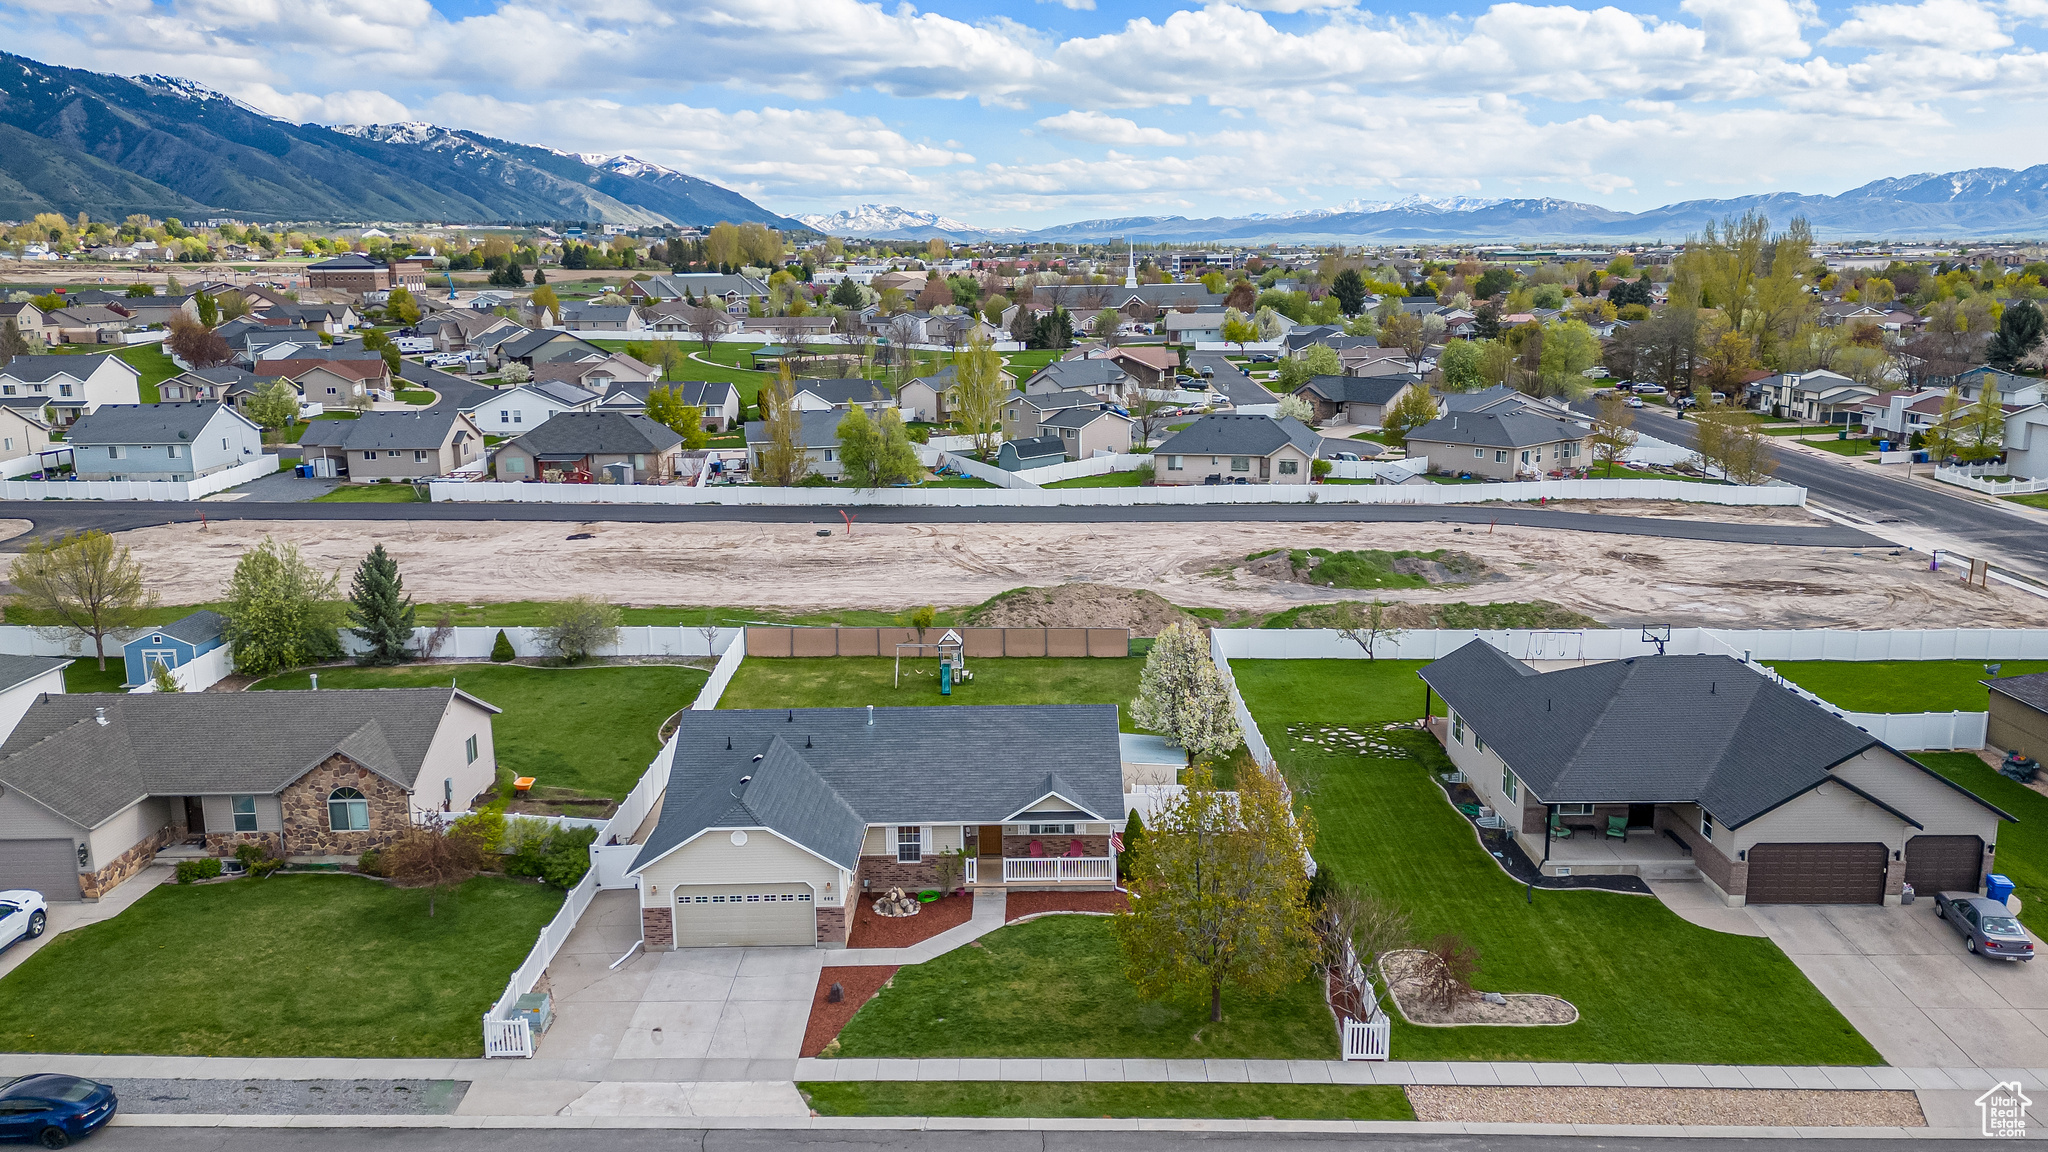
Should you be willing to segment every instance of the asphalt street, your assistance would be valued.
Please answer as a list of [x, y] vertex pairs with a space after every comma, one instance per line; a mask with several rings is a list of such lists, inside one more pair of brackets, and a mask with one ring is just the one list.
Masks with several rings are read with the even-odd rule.
[[[1779, 450], [1776, 478], [1807, 488], [1810, 501], [1828, 509], [1847, 512], [1878, 525], [1904, 524], [1943, 534], [1966, 546], [1973, 545], [2016, 569], [2040, 579], [2048, 579], [2048, 530], [2024, 513], [1897, 478], [1872, 466], [1841, 458], [1817, 458], [1798, 450]], [[1635, 428], [1650, 436], [1688, 447], [1693, 446], [1693, 423], [1648, 408], [1637, 410]]]
[[[110, 1152], [355, 1152], [386, 1149], [401, 1152], [554, 1152], [567, 1147], [600, 1147], [612, 1152], [954, 1152], [969, 1146], [977, 1152], [1182, 1152], [1193, 1147], [1220, 1152], [1238, 1149], [1311, 1149], [1315, 1152], [1585, 1152], [1776, 1152], [1788, 1146], [1786, 1139], [1690, 1137], [1388, 1134], [1363, 1136], [1286, 1133], [1096, 1132], [1027, 1132], [954, 1128], [937, 1131], [819, 1130], [815, 1131], [651, 1129], [227, 1128], [109, 1128], [81, 1147]], [[1887, 1152], [1925, 1152], [1956, 1147], [1953, 1139], [1893, 1137], [1880, 1142]]]
[[[852, 508], [855, 532], [862, 523], [947, 523], [1324, 522], [1451, 523], [1482, 531], [1493, 524], [1723, 542], [1791, 546], [1870, 548], [1887, 546], [1889, 542], [1858, 529], [1828, 524], [1750, 524], [1594, 514], [1528, 506], [1410, 506], [1317, 504], [1120, 507], [982, 508]], [[695, 523], [736, 522], [827, 525], [844, 530], [836, 509], [721, 506], [505, 504], [378, 504], [326, 503], [23, 501], [0, 503], [0, 517], [32, 520], [37, 534], [92, 529], [112, 532], [165, 524], [212, 520], [445, 522], [460, 521]]]

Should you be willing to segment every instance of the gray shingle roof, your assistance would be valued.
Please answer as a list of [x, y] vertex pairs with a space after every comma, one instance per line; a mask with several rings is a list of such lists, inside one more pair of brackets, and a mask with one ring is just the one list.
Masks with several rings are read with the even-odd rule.
[[683, 440], [679, 433], [642, 415], [619, 412], [562, 412], [510, 442], [524, 451], [539, 456], [581, 456], [599, 454], [659, 454], [673, 448]]
[[1410, 432], [1407, 440], [1456, 445], [1503, 448], [1523, 448], [1585, 438], [1587, 428], [1567, 421], [1528, 413], [1459, 412], [1441, 417]]
[[0, 654], [0, 692], [10, 689], [54, 669], [64, 668], [74, 662], [71, 658], [43, 657]]
[[2027, 705], [2048, 714], [2048, 673], [2031, 674], [1991, 679], [1982, 681], [1994, 692]]
[[1028, 379], [1024, 385], [1027, 391], [1034, 385], [1052, 384], [1062, 389], [1092, 388], [1119, 384], [1125, 380], [1127, 374], [1120, 364], [1108, 359], [1078, 359], [1055, 362], [1047, 365]]
[[[38, 697], [0, 749], [0, 781], [83, 827], [93, 828], [147, 795], [273, 794], [337, 751], [411, 790], [445, 711], [456, 696], [496, 712], [496, 708], [450, 687], [327, 691], [262, 691], [233, 693], [47, 694]], [[96, 723], [95, 710], [104, 708], [108, 724]]]
[[1420, 670], [1420, 674], [1544, 803], [1698, 803], [1724, 825], [1737, 828], [1829, 779], [1831, 768], [1881, 743], [1845, 720], [1786, 690], [1739, 661], [1723, 656], [1665, 656], [1613, 661], [1541, 674], [1477, 639]]
[[[833, 448], [839, 445], [838, 426], [849, 414], [836, 409], [823, 411], [805, 411], [801, 413], [800, 448]], [[763, 444], [769, 441], [765, 421], [753, 421], [745, 424], [745, 440], [748, 445]]]
[[48, 381], [58, 375], [69, 375], [82, 381], [109, 360], [131, 371], [136, 371], [112, 353], [82, 355], [19, 355], [12, 357], [0, 371], [0, 377], [31, 383]]
[[856, 377], [839, 379], [798, 379], [793, 383], [797, 392], [808, 392], [824, 401], [835, 405], [859, 403], [864, 404], [893, 402], [893, 395], [889, 388], [878, 382]]
[[1415, 379], [1410, 374], [1359, 377], [1340, 375], [1312, 375], [1298, 391], [1311, 392], [1332, 403], [1362, 403], [1383, 405], [1389, 403]]
[[1290, 442], [1313, 460], [1321, 447], [1321, 436], [1292, 417], [1217, 413], [1201, 417], [1189, 427], [1170, 437], [1154, 449], [1154, 455], [1236, 455], [1267, 456]]
[[176, 621], [153, 632], [172, 636], [190, 643], [202, 643], [222, 636], [225, 620], [220, 614], [212, 610], [200, 609]]
[[524, 333], [515, 339], [500, 345], [501, 353], [508, 358], [519, 359], [529, 356], [535, 351], [558, 339], [564, 339], [583, 344], [593, 353], [604, 355], [603, 350], [581, 339], [559, 331], [547, 329], [536, 329]]
[[998, 452], [999, 457], [1008, 456], [1020, 462], [1051, 457], [1064, 458], [1064, 447], [1060, 437], [1052, 434], [1006, 441]]
[[1106, 416], [1112, 419], [1128, 419], [1097, 405], [1062, 408], [1038, 420], [1041, 427], [1083, 428]]
[[[864, 708], [684, 711], [681, 715], [661, 818], [633, 865], [644, 867], [708, 828], [768, 827], [844, 867], [856, 866], [864, 825], [894, 823], [996, 823], [1010, 818], [1051, 789], [1101, 820], [1115, 821], [1124, 811], [1117, 709], [1113, 704], [878, 708], [871, 726]], [[971, 770], [963, 770], [961, 756], [975, 755]], [[976, 750], [1000, 750], [1000, 755], [977, 755]]]
[[436, 405], [413, 412], [368, 412], [352, 420], [315, 420], [310, 422], [300, 441], [301, 445], [339, 448], [349, 451], [438, 449], [446, 442], [450, 429], [460, 414], [454, 407]]
[[219, 403], [210, 401], [192, 401], [151, 404], [109, 404], [101, 406], [72, 425], [66, 436], [67, 443], [90, 445], [169, 444], [186, 443], [196, 439], [214, 419], [247, 422], [244, 418]]

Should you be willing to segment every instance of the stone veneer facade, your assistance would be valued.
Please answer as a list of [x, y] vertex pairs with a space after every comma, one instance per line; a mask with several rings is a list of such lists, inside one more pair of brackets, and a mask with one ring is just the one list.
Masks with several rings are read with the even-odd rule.
[[673, 907], [643, 907], [641, 912], [643, 933], [643, 948], [650, 951], [657, 950], [670, 951], [675, 949], [673, 921]]
[[161, 849], [176, 839], [176, 828], [172, 825], [165, 825], [124, 852], [98, 871], [80, 874], [80, 888], [85, 899], [96, 900], [147, 865]]
[[[373, 772], [345, 756], [336, 753], [285, 788], [280, 794], [283, 814], [284, 850], [288, 855], [357, 855], [385, 844], [412, 826], [410, 794], [392, 781]], [[328, 806], [329, 795], [340, 787], [352, 787], [363, 793], [368, 802], [368, 829], [363, 831], [336, 831], [331, 828]]]

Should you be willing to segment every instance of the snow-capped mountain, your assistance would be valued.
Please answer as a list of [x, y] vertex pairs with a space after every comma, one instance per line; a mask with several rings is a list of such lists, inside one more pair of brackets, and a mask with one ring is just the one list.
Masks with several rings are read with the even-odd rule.
[[832, 214], [799, 215], [794, 218], [816, 231], [837, 236], [892, 239], [916, 239], [932, 237], [955, 239], [1021, 235], [1027, 230], [1019, 228], [980, 228], [937, 213], [917, 211], [893, 205], [863, 204], [851, 209]]

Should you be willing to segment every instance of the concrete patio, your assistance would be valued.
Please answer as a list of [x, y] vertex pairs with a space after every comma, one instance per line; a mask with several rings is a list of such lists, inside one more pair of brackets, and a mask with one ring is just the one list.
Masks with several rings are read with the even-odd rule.
[[1663, 834], [1648, 828], [1631, 829], [1626, 840], [1605, 836], [1604, 831], [1575, 828], [1571, 839], [1551, 839], [1548, 850], [1549, 857], [1540, 868], [1545, 875], [1615, 874], [1640, 876], [1647, 880], [1674, 880], [1697, 879], [1700, 874], [1691, 855]]

